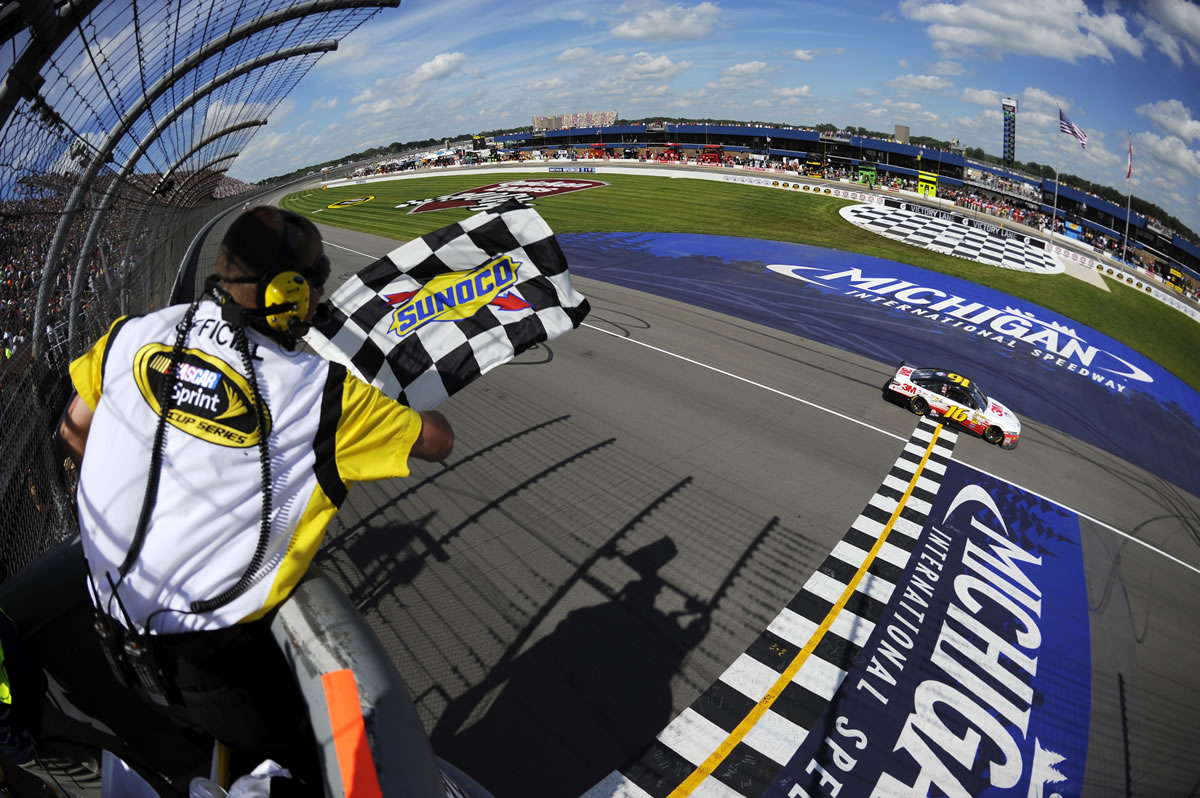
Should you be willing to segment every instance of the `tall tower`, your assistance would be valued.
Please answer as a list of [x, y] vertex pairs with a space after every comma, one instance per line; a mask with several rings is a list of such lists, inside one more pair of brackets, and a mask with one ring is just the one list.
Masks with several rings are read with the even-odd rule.
[[1002, 101], [1003, 125], [1003, 162], [1005, 166], [1012, 168], [1015, 158], [1016, 119], [1017, 113], [1017, 100], [1005, 97]]

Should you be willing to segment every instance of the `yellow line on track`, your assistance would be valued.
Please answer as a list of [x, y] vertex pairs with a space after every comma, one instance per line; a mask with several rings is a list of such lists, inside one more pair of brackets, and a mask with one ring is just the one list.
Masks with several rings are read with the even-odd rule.
[[667, 798], [686, 798], [719, 766], [773, 704], [819, 644], [866, 574], [900, 515], [927, 463], [942, 428], [940, 424], [935, 427], [933, 435], [912, 478], [876, 542], [837, 601], [805, 645], [796, 655], [774, 683], [740, 723], [710, 755], [670, 794]]

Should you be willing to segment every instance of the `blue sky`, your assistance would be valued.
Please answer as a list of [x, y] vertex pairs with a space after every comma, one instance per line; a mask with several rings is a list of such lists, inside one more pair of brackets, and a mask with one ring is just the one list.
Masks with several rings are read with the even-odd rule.
[[[998, 155], [1001, 150], [1000, 97], [1015, 97], [1019, 103], [1016, 158], [1053, 165], [1060, 145], [1060, 169], [1124, 191], [1129, 139], [1134, 149], [1133, 193], [1155, 202], [1200, 233], [1200, 5], [1183, 0], [1089, 3], [1078, 0], [905, 0], [901, 2], [758, 0], [689, 2], [554, 0], [541, 7], [490, 0], [404, 0], [399, 8], [381, 11], [317, 64], [238, 158], [229, 174], [245, 180], [256, 180], [394, 141], [529, 125], [532, 115], [615, 109], [621, 118], [679, 116], [775, 121], [801, 126], [826, 121], [890, 132], [896, 123], [910, 126], [912, 134], [953, 139]], [[1087, 151], [1058, 131], [1056, 104], [1089, 135]]]

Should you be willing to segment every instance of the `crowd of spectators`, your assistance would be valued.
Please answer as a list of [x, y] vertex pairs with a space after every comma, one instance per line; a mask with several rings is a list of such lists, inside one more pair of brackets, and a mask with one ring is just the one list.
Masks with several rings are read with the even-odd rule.
[[1042, 194], [1040, 186], [1035, 185], [1022, 180], [1007, 178], [988, 172], [977, 172], [973, 170], [968, 170], [966, 179], [967, 183], [988, 188], [993, 191], [1020, 196], [1035, 202], [1040, 200]]
[[[3, 355], [6, 362], [28, 345], [44, 260], [58, 221], [58, 213], [50, 210], [49, 203], [41, 200], [9, 200], [0, 202], [0, 288], [0, 338], [3, 342]], [[51, 292], [47, 318], [56, 318], [65, 315], [70, 293], [70, 270], [62, 270], [56, 275], [54, 288]], [[88, 221], [81, 216], [75, 220], [76, 232], [81, 237]]]

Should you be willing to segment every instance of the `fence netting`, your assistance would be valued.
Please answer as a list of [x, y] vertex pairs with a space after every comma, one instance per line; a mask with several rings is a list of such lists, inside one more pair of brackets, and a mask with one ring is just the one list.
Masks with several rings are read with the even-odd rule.
[[0, 5], [0, 64], [7, 74], [0, 91], [0, 446], [0, 579], [7, 578], [54, 545], [74, 536], [73, 471], [53, 445], [52, 434], [72, 393], [66, 369], [119, 315], [146, 313], [172, 302], [172, 290], [190, 243], [211, 217], [260, 188], [225, 175], [280, 104], [321, 57], [382, 7], [396, 7], [400, 0], [310, 0], [296, 3], [265, 0], [23, 0]]

